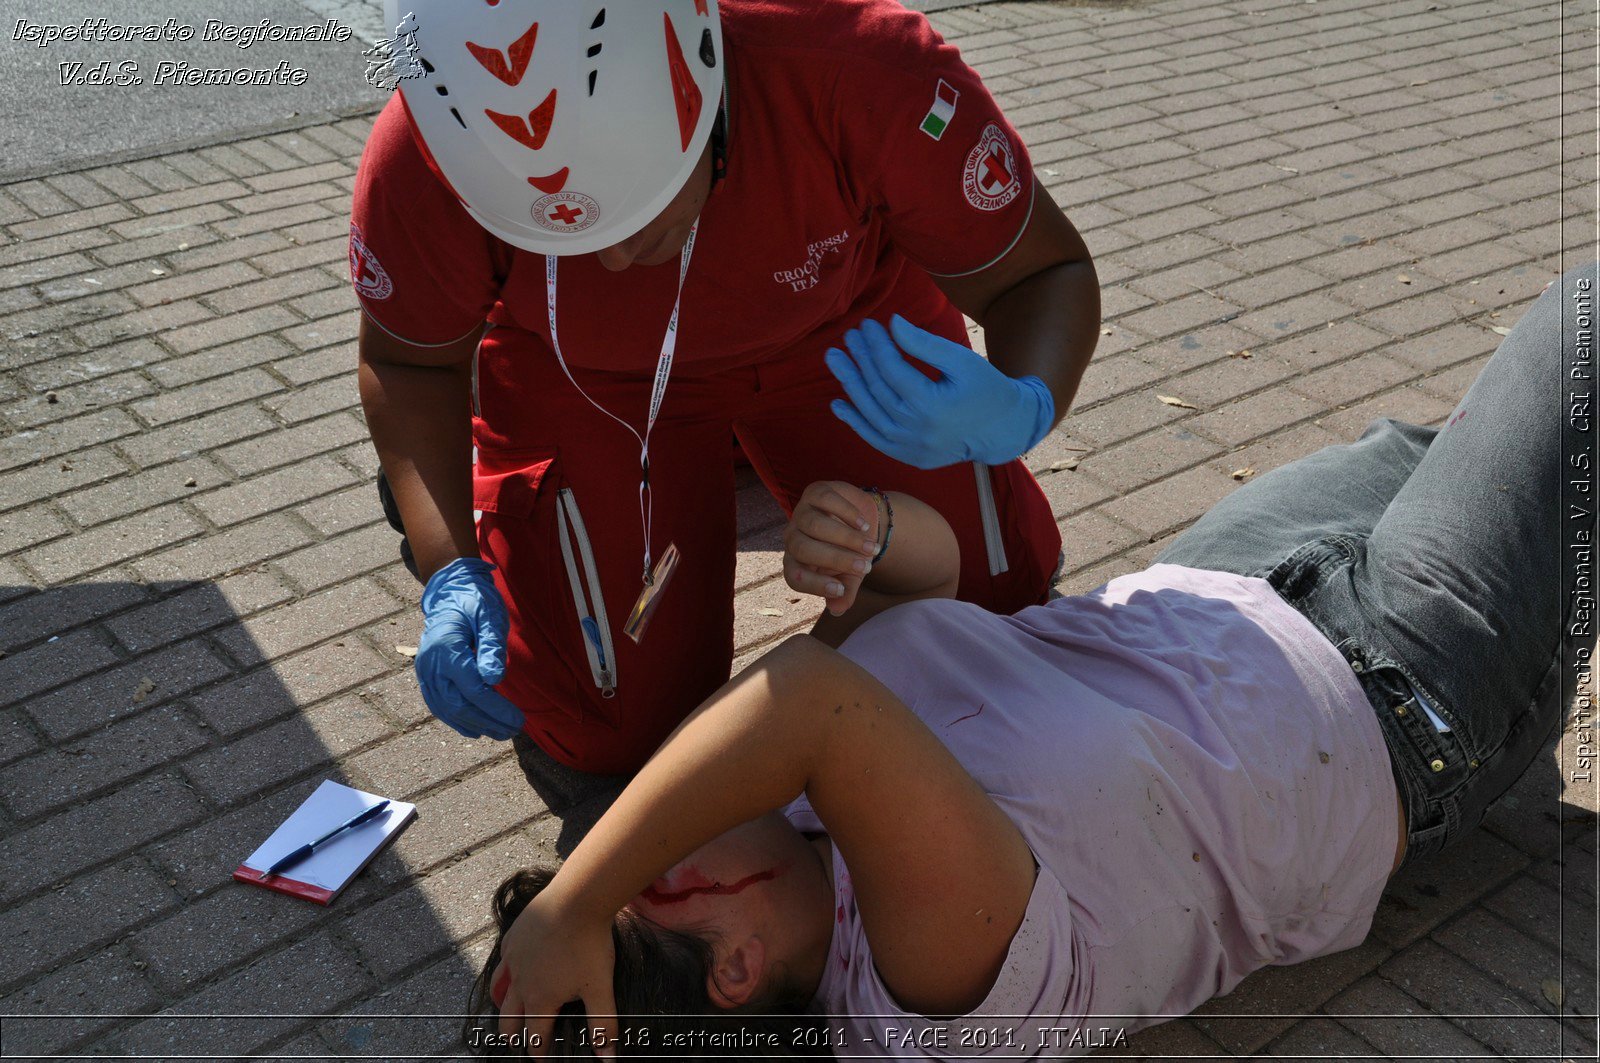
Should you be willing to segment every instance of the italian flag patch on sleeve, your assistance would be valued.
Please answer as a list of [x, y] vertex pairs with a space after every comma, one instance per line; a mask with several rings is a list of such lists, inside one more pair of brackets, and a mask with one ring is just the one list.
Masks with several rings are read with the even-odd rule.
[[936, 141], [940, 140], [954, 115], [960, 93], [941, 78], [938, 83], [933, 104], [920, 126], [920, 130]]

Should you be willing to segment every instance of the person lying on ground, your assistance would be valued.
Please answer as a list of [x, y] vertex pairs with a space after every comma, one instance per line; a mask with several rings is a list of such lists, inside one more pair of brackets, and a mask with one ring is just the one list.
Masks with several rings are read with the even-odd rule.
[[[1552, 285], [1510, 333], [1442, 428], [1375, 420], [1355, 443], [1329, 447], [1242, 486], [1167, 547], [1149, 569], [1004, 617], [948, 597], [959, 570], [954, 537], [938, 513], [909, 497], [830, 483], [810, 487], [787, 533], [785, 571], [791, 586], [830, 599], [815, 635], [793, 637], [731, 681], [678, 726], [556, 873], [523, 873], [506, 882], [495, 901], [501, 934], [473, 993], [478, 1045], [586, 1055], [594, 1043], [623, 1054], [708, 1054], [758, 1055], [757, 1034], [774, 1034], [774, 1055], [827, 1046], [844, 1055], [1070, 1054], [1096, 1043], [1085, 1031], [1128, 1031], [1190, 1010], [1263, 967], [1304, 961], [1359, 944], [1393, 872], [1463, 838], [1526, 769], [1562, 718], [1560, 533], [1562, 320], [1597, 282], [1592, 264]], [[887, 546], [857, 596], [852, 561]]]

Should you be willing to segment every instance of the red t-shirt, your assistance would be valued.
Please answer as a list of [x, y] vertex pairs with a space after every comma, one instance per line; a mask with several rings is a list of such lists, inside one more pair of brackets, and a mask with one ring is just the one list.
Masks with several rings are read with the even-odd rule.
[[[727, 173], [702, 210], [696, 247], [684, 290], [674, 375], [695, 376], [830, 347], [862, 319], [900, 313], [915, 323], [964, 342], [962, 320], [927, 275], [976, 272], [1001, 258], [1019, 237], [1030, 215], [1034, 181], [1025, 148], [976, 75], [920, 15], [891, 0], [724, 0], [720, 5], [728, 86]], [[528, 404], [518, 385], [517, 361], [553, 357], [549, 345], [543, 256], [511, 247], [479, 227], [430, 168], [412, 137], [398, 96], [380, 113], [364, 153], [354, 191], [350, 269], [365, 313], [393, 335], [418, 345], [440, 345], [459, 339], [487, 319], [496, 327], [479, 365], [479, 445], [515, 446]], [[575, 367], [653, 374], [677, 287], [678, 261], [611, 273], [591, 254], [560, 260], [558, 320], [564, 357]]]

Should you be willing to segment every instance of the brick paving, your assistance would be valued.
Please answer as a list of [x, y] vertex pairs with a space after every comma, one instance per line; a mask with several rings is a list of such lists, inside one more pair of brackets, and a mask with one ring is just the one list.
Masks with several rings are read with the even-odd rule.
[[[353, 376], [356, 313], [343, 258], [349, 191], [368, 121], [352, 120], [0, 187], [0, 941], [0, 1015], [73, 1013], [75, 1017], [5, 1021], [5, 1053], [405, 1057], [447, 1053], [470, 972], [485, 952], [492, 888], [534, 852], [564, 852], [602, 805], [586, 781], [556, 773], [533, 793], [504, 745], [465, 742], [429, 720], [399, 647], [417, 641], [417, 594], [381, 524]], [[1412, 0], [1012, 3], [940, 12], [933, 20], [986, 77], [1024, 133], [1043, 178], [1086, 234], [1104, 282], [1108, 326], [1076, 410], [1030, 458], [1066, 533], [1068, 594], [1145, 565], [1176, 532], [1245, 479], [1354, 433], [1377, 415], [1431, 423], [1445, 415], [1522, 308], [1593, 240], [1594, 13], [1560, 5]], [[1576, 764], [1570, 741], [1551, 748], [1485, 827], [1459, 849], [1391, 884], [1364, 945], [1314, 963], [1260, 973], [1196, 1014], [1135, 1036], [1122, 1053], [1153, 1058], [1250, 1055], [1574, 1059], [1595, 1057], [1595, 787], [1564, 784]], [[420, 802], [421, 819], [329, 910], [231, 884], [228, 875], [243, 853], [325, 776]], [[811, 616], [777, 578], [779, 512], [748, 478], [742, 482], [737, 640], [742, 664]]]

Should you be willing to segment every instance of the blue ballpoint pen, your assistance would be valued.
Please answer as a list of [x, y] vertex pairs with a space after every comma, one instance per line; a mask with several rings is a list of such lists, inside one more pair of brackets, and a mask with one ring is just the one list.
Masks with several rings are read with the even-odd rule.
[[374, 819], [384, 811], [390, 803], [390, 799], [383, 799], [377, 804], [368, 808], [311, 842], [299, 847], [277, 861], [265, 872], [263, 877], [269, 877], [277, 874], [309, 857], [316, 848], [345, 831]]

